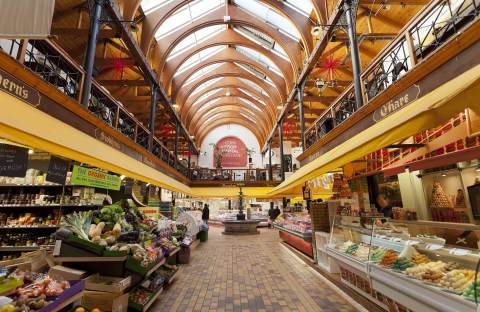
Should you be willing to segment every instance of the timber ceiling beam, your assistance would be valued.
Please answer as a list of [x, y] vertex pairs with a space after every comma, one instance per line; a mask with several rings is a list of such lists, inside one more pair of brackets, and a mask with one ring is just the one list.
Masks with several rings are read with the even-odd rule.
[[[82, 29], [74, 28], [52, 28], [51, 33], [52, 36], [64, 37], [68, 36], [73, 37], [88, 37], [90, 29], [86, 28], [80, 28]], [[106, 39], [111, 38], [121, 38], [122, 36], [120, 31], [116, 29], [100, 29], [98, 36], [98, 40]]]
[[278, 90], [286, 96], [287, 92], [285, 81], [282, 77], [277, 74], [256, 61], [242, 54], [233, 48], [226, 48], [213, 55], [174, 78], [172, 88], [172, 98], [175, 98], [178, 91], [181, 90], [188, 78], [196, 72], [207, 66], [215, 64], [228, 63], [234, 64], [234, 62], [240, 64], [250, 66], [270, 79], [274, 84]]
[[[242, 91], [234, 87], [231, 88], [225, 88], [219, 89], [205, 99], [196, 104], [194, 109], [189, 110], [186, 115], [184, 119], [185, 125], [188, 127], [191, 122], [193, 117], [203, 110], [203, 106], [213, 107], [219, 103], [223, 102], [230, 98], [235, 98], [244, 99], [249, 101], [257, 107], [260, 112], [265, 113], [261, 115], [269, 120], [272, 125], [275, 119], [275, 113], [270, 106], [264, 105]], [[224, 101], [218, 101], [223, 99]], [[242, 104], [247, 104], [243, 102]], [[227, 93], [229, 94], [227, 97]]]
[[285, 95], [281, 93], [278, 89], [271, 85], [267, 83], [263, 80], [241, 68], [233, 64], [227, 63], [220, 66], [208, 73], [200, 77], [179, 92], [174, 101], [179, 104], [185, 103], [189, 96], [200, 86], [204, 83], [208, 81], [216, 78], [227, 77], [231, 76], [234, 77], [240, 77], [251, 81], [259, 86], [273, 99], [278, 103], [284, 102], [286, 97]]
[[237, 116], [235, 117], [221, 117], [217, 119], [212, 120], [206, 125], [202, 128], [200, 128], [195, 136], [196, 142], [200, 147], [203, 141], [208, 133], [212, 130], [218, 127], [223, 125], [234, 124], [238, 124], [243, 126], [251, 130], [257, 139], [261, 147], [265, 141], [265, 136], [260, 133], [257, 126], [250, 120], [241, 116]]
[[150, 86], [151, 84], [150, 82], [143, 80], [113, 80], [105, 79], [103, 80], [97, 80], [98, 84], [99, 83], [103, 86], [120, 86], [127, 87], [146, 86]]
[[244, 102], [235, 97], [223, 97], [211, 105], [208, 105], [208, 108], [201, 109], [201, 107], [193, 113], [191, 123], [187, 124], [188, 129], [192, 131], [198, 124], [198, 121], [210, 112], [220, 108], [225, 111], [233, 106], [249, 112], [254, 119], [259, 120], [263, 124], [265, 124], [268, 130], [272, 125], [272, 120], [270, 120], [263, 114], [258, 110], [250, 106]]
[[[152, 68], [147, 60], [145, 55], [140, 48], [129, 27], [124, 23], [119, 22], [119, 27], [121, 31], [123, 41], [133, 57], [137, 60], [142, 71], [145, 75], [145, 78], [158, 86], [159, 92], [162, 98], [169, 101], [169, 98], [163, 86], [159, 81], [156, 72]], [[111, 18], [118, 22], [124, 19], [116, 2], [112, 1], [108, 1], [106, 4], [106, 8]], [[190, 136], [177, 113], [173, 108], [169, 106], [172, 114], [176, 121], [180, 123], [183, 134], [188, 137]], [[197, 152], [198, 148], [193, 141], [191, 141], [194, 151]]]
[[166, 83], [165, 87], [169, 89], [173, 75], [177, 72], [181, 65], [185, 63], [188, 59], [206, 49], [218, 46], [238, 46], [251, 49], [263, 55], [275, 64], [282, 73], [285, 78], [285, 81], [289, 90], [292, 88], [294, 79], [294, 72], [291, 64], [285, 60], [259, 44], [231, 29], [227, 29], [198, 44], [174, 57], [168, 61], [162, 74], [162, 80]]
[[[286, 52], [290, 59], [291, 63], [295, 65], [295, 69], [301, 68], [301, 48], [300, 44], [270, 25], [256, 18], [234, 5], [227, 5], [231, 19], [228, 23], [232, 25], [239, 25], [249, 27], [267, 35], [277, 42]], [[159, 62], [158, 72], [163, 72], [166, 59], [172, 50], [185, 38], [194, 32], [209, 26], [220, 25], [225, 25], [224, 16], [226, 8], [222, 6], [214, 10], [193, 22], [186, 27], [159, 40], [156, 46], [158, 55], [156, 57]]]
[[[197, 94], [190, 96], [185, 103], [181, 106], [180, 111], [181, 116], [184, 117], [189, 111], [193, 104], [197, 102], [200, 97], [207, 93], [212, 92], [216, 90], [226, 90], [227, 88], [231, 88], [245, 91], [266, 103], [268, 107], [272, 107], [275, 112], [276, 108], [276, 104], [268, 94], [264, 92], [260, 92], [255, 88], [241, 80], [236, 77], [224, 77], [216, 82], [210, 85]], [[272, 114], [276, 116], [276, 112]]]

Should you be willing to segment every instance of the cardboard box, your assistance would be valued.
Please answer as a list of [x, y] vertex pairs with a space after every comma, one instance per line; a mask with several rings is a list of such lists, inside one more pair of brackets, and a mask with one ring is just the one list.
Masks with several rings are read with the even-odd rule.
[[128, 293], [124, 294], [112, 293], [108, 292], [96, 291], [85, 290], [83, 296], [82, 300], [82, 304], [85, 308], [90, 309], [99, 308], [102, 312], [106, 311], [117, 312], [127, 312], [128, 308], [128, 301], [129, 295]]
[[52, 278], [62, 281], [63, 280], [79, 280], [84, 278], [87, 276], [87, 272], [85, 271], [70, 268], [59, 265], [58, 265], [51, 267], [48, 273]]
[[106, 276], [101, 276], [98, 274], [94, 274], [85, 279], [86, 285], [84, 289], [89, 290], [101, 291], [113, 293], [121, 293], [131, 285], [131, 276], [123, 278]]

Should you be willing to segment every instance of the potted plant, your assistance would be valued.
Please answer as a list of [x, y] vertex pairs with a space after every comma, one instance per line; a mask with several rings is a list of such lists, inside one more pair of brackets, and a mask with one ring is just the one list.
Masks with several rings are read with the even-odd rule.
[[214, 153], [216, 167], [218, 169], [222, 169], [222, 163], [223, 155], [227, 152], [224, 150], [219, 148], [216, 143], [212, 143], [210, 144], [213, 148], [213, 150], [216, 151], [216, 156], [214, 151]]

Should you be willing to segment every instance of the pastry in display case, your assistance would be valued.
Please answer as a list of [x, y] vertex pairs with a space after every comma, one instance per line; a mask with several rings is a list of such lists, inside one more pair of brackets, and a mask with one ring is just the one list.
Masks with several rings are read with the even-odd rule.
[[342, 274], [342, 281], [386, 309], [395, 301], [401, 306], [413, 311], [476, 311], [477, 303], [480, 299], [480, 286], [477, 290], [476, 278], [480, 257], [478, 247], [480, 235], [480, 226], [418, 221], [399, 221], [376, 217], [357, 217], [335, 216], [327, 252], [340, 266]]

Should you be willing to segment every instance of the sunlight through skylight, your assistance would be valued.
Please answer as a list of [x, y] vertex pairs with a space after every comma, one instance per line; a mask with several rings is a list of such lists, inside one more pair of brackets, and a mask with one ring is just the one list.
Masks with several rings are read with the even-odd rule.
[[278, 13], [274, 10], [268, 6], [262, 3], [257, 0], [234, 0], [233, 3], [237, 5], [251, 14], [261, 19], [276, 28], [281, 32], [295, 40], [300, 41], [300, 35], [298, 31], [292, 23], [286, 18]]
[[190, 3], [182, 7], [178, 10], [172, 15], [164, 21], [158, 30], [155, 36], [158, 40], [163, 38], [169, 35], [174, 32], [179, 31], [184, 27], [192, 23], [203, 16], [224, 5], [224, 0], [198, 0]]
[[224, 25], [215, 25], [213, 26], [205, 27], [193, 33], [186, 37], [178, 43], [172, 51], [171, 51], [167, 60], [168, 61], [176, 56], [181, 53], [185, 52], [185, 51], [194, 47], [198, 44], [210, 38], [223, 30], [227, 27]]

